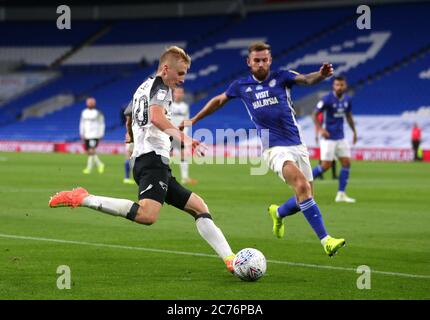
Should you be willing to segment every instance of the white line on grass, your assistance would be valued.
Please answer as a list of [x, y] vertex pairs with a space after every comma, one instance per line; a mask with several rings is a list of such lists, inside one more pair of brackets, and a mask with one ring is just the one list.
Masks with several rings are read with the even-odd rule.
[[[57, 243], [81, 245], [109, 248], [143, 251], [161, 253], [166, 253], [184, 255], [217, 258], [219, 256], [212, 254], [197, 253], [191, 252], [170, 250], [141, 247], [119, 245], [98, 243], [88, 242], [82, 241], [66, 240], [37, 237], [24, 236], [5, 234], [0, 233], [0, 237], [7, 238], [24, 240], [43, 241]], [[356, 272], [357, 269], [345, 267], [338, 267], [332, 266], [303, 263], [274, 260], [267, 260], [267, 262], [277, 264], [282, 264], [291, 266], [311, 268], [335, 270]], [[430, 279], [430, 275], [421, 275], [402, 273], [371, 270], [372, 273], [384, 275], [401, 277], [425, 279]]]

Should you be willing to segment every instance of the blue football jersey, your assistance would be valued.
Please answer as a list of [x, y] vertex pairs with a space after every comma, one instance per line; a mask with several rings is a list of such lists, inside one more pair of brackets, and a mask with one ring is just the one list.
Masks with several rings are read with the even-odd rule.
[[345, 114], [351, 112], [352, 110], [351, 98], [345, 94], [339, 99], [332, 91], [329, 94], [325, 96], [320, 100], [316, 106], [316, 112], [323, 112], [323, 122], [322, 126], [329, 132], [329, 140], [338, 140], [344, 138], [344, 120]]
[[263, 81], [259, 81], [252, 75], [234, 81], [227, 89], [226, 94], [229, 98], [240, 98], [244, 103], [252, 121], [255, 125], [259, 136], [262, 137], [262, 130], [268, 129], [269, 140], [262, 138], [263, 148], [264, 149], [276, 146], [290, 146], [303, 144], [303, 140], [301, 134], [299, 126], [295, 118], [295, 112], [291, 98], [290, 90], [294, 84], [294, 80], [298, 73], [291, 71], [279, 71], [275, 72], [271, 72], [268, 78]]

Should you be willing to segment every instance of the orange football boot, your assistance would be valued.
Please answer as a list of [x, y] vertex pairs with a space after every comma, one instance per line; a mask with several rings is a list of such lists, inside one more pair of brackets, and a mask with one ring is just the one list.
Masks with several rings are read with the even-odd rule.
[[49, 206], [53, 208], [62, 207], [70, 207], [74, 208], [79, 206], [82, 205], [83, 199], [89, 195], [89, 194], [86, 189], [80, 187], [69, 191], [63, 191], [59, 192], [53, 196], [51, 198], [49, 202]]

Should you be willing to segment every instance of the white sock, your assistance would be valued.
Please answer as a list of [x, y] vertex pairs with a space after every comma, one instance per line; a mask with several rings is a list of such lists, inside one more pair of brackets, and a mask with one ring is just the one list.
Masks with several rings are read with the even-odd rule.
[[94, 157], [94, 160], [97, 167], [99, 167], [102, 163], [98, 157], [97, 155], [92, 156]]
[[83, 206], [96, 210], [112, 215], [126, 217], [134, 203], [133, 201], [125, 199], [121, 199], [106, 197], [101, 196], [89, 195], [83, 201], [82, 207]]
[[181, 161], [180, 166], [180, 168], [182, 180], [186, 180], [189, 179], [189, 165], [187, 161]]
[[87, 164], [87, 169], [91, 171], [94, 165], [94, 157], [93, 155], [89, 155], [88, 157]]
[[214, 223], [210, 218], [205, 217], [201, 217], [196, 220], [196, 224], [199, 234], [205, 239], [221, 258], [225, 258], [233, 254], [233, 253], [229, 245], [222, 232]]
[[323, 238], [320, 240], [322, 245], [325, 246], [325, 245], [327, 241], [330, 237], [328, 234], [327, 236]]

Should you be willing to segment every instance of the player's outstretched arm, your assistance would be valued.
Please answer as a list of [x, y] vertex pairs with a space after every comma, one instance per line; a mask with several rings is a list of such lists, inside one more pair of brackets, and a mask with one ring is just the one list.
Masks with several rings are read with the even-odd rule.
[[357, 135], [354, 121], [353, 119], [352, 112], [348, 112], [347, 114], [346, 112], [346, 119], [350, 127], [353, 132], [353, 143], [354, 145], [357, 141]]
[[227, 95], [223, 92], [222, 94], [215, 96], [192, 118], [191, 117], [192, 125], [196, 123], [207, 116], [213, 113], [224, 105], [226, 104], [229, 99]]
[[191, 145], [194, 150], [200, 143], [200, 141], [193, 139], [185, 134], [177, 128], [166, 118], [165, 114], [165, 110], [162, 106], [156, 105], [150, 105], [150, 120], [152, 124], [162, 131], [170, 136], [174, 139], [187, 145]]
[[85, 133], [84, 130], [85, 132], [84, 120], [82, 116], [82, 114], [81, 114], [79, 127], [80, 139], [83, 140], [84, 140]]
[[126, 116], [126, 128], [128, 136], [126, 139], [126, 143], [131, 143], [135, 140], [134, 139], [132, 128], [132, 117], [130, 116]]
[[100, 139], [102, 139], [104, 137], [105, 133], [105, 121], [104, 116], [100, 111], [99, 118], [99, 131]]
[[317, 111], [313, 111], [312, 114], [312, 119], [315, 125], [317, 132], [317, 138], [319, 132], [323, 137], [328, 138], [329, 136], [329, 134], [326, 129], [323, 128], [317, 118], [318, 113]]
[[319, 114], [315, 111], [313, 111], [311, 115], [313, 121], [315, 126], [318, 131], [322, 128], [320, 123], [317, 118], [317, 114]]
[[334, 72], [333, 66], [332, 65], [328, 63], [324, 63], [321, 67], [319, 71], [307, 74], [300, 74], [296, 76], [294, 80], [296, 84], [303, 85], [313, 85], [323, 81], [323, 80], [332, 76]]

